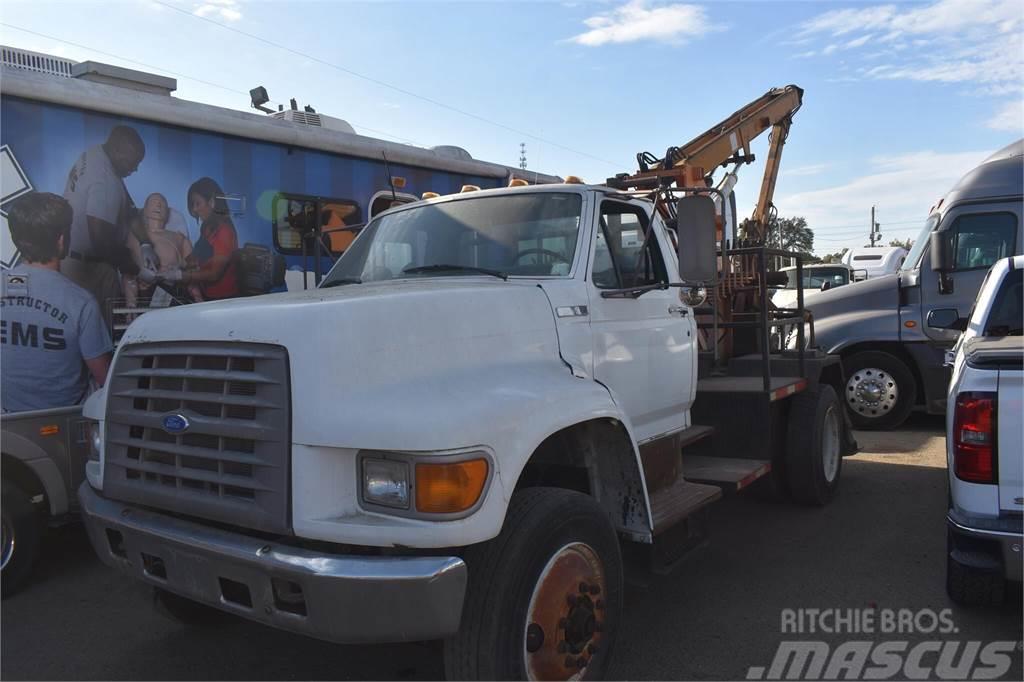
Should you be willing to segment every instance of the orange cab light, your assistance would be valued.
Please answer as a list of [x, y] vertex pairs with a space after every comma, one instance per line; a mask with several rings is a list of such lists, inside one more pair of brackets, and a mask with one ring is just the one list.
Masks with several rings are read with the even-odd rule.
[[417, 511], [427, 513], [458, 513], [472, 508], [480, 498], [488, 476], [488, 461], [480, 458], [460, 462], [440, 463], [417, 463], [415, 473], [415, 494]]
[[917, 324], [916, 321], [912, 320], [908, 320], [904, 322], [904, 326], [908, 328], [915, 328]]
[[425, 200], [437, 198], [441, 195], [439, 193], [430, 191], [422, 192], [422, 199]]
[[512, 178], [509, 183], [508, 187], [515, 187], [528, 186], [529, 184], [525, 179], [519, 178]]
[[579, 176], [573, 175], [569, 175], [564, 179], [565, 184], [585, 184], [583, 180]]
[[391, 182], [394, 187], [398, 189], [403, 189], [406, 185], [406, 178], [399, 176], [391, 176]]
[[464, 193], [476, 191], [480, 191], [480, 187], [476, 185], [468, 184], [463, 185], [460, 191], [462, 193]]
[[49, 424], [41, 427], [39, 431], [40, 436], [50, 436], [55, 435], [59, 433], [59, 425], [55, 424]]

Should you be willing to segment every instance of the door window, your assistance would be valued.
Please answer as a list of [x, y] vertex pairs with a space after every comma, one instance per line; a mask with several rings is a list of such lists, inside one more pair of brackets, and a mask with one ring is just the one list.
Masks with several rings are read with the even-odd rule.
[[953, 243], [954, 261], [954, 269], [959, 271], [988, 268], [998, 260], [1014, 253], [1017, 224], [1016, 217], [1010, 213], [988, 213], [980, 214], [963, 215], [957, 218], [951, 230]]
[[600, 225], [595, 246], [595, 256], [592, 275], [595, 286], [606, 289], [631, 288], [668, 281], [666, 269], [654, 235], [647, 236], [648, 218], [641, 209], [616, 202], [604, 202], [601, 207]]

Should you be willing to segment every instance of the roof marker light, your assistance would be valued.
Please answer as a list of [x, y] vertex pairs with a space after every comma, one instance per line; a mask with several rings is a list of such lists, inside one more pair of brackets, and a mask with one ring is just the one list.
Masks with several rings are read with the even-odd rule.
[[578, 176], [574, 175], [569, 175], [564, 179], [565, 184], [585, 184], [582, 178]]
[[460, 193], [465, 193], [477, 191], [480, 191], [480, 187], [476, 185], [467, 184], [462, 186]]

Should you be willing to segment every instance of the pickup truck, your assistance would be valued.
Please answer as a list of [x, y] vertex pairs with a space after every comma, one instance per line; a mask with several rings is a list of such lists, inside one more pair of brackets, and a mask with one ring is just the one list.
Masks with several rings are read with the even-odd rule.
[[[101, 432], [100, 457], [90, 463], [79, 496], [91, 542], [103, 562], [154, 587], [159, 606], [185, 620], [198, 603], [287, 630], [339, 643], [443, 639], [448, 677], [489, 679], [599, 677], [608, 663], [624, 600], [620, 539], [645, 545], [657, 566], [668, 567], [702, 539], [702, 512], [714, 501], [763, 479], [764, 489], [807, 505], [825, 505], [838, 491], [843, 456], [857, 451], [836, 390], [844, 384], [839, 358], [811, 351], [768, 357], [770, 305], [733, 323], [752, 326], [764, 355], [736, 356], [714, 372], [696, 340], [713, 326], [696, 321], [702, 290], [685, 282], [698, 242], [707, 245], [699, 270], [716, 272], [713, 203], [706, 195], [679, 198], [674, 232], [649, 198], [600, 186], [567, 183], [458, 193], [392, 209], [372, 219], [316, 289], [148, 312], [126, 329], [105, 387], [82, 410]], [[760, 263], [760, 283], [770, 254], [764, 246], [729, 253]]]
[[9, 596], [25, 584], [30, 577], [38, 552], [43, 533], [47, 527], [63, 524], [75, 516], [78, 501], [75, 492], [85, 477], [85, 466], [91, 450], [95, 451], [94, 433], [90, 431], [90, 422], [82, 418], [82, 405], [4, 414], [0, 417], [0, 442], [2, 446], [2, 550], [0, 556], [3, 596]]
[[996, 603], [1003, 599], [1005, 582], [1022, 580], [1022, 513], [1024, 509], [1024, 461], [1024, 321], [1024, 255], [999, 260], [988, 273], [969, 318], [958, 317], [951, 312], [935, 311], [929, 318], [930, 327], [963, 331], [951, 353], [953, 372], [948, 398], [947, 425], [947, 451], [950, 498], [948, 517], [947, 590], [953, 601], [970, 604]]

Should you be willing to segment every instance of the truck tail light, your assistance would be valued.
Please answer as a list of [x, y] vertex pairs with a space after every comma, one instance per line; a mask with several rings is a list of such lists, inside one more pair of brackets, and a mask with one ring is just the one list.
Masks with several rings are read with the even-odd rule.
[[957, 397], [954, 417], [953, 442], [953, 461], [955, 475], [962, 480], [974, 483], [995, 483], [995, 425], [996, 415], [995, 406], [996, 394], [991, 392], [966, 392]]

